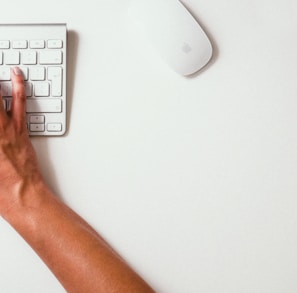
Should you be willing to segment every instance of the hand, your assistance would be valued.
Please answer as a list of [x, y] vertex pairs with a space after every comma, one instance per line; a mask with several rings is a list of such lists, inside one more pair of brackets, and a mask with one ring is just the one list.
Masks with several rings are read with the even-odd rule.
[[34, 185], [41, 181], [41, 177], [35, 152], [29, 138], [26, 123], [26, 99], [25, 86], [21, 70], [16, 67], [11, 69], [12, 91], [12, 103], [10, 111], [6, 111], [2, 102], [2, 96], [0, 93], [0, 214], [2, 215], [14, 205], [18, 200], [25, 200], [24, 196], [27, 190], [34, 187]]

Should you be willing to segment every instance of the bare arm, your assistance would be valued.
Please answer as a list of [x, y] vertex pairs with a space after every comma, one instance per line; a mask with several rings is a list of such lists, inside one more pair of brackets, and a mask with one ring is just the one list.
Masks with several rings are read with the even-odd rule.
[[25, 91], [22, 75], [17, 71], [12, 70], [11, 74], [13, 85], [13, 99], [11, 112], [6, 113], [1, 102], [0, 105], [0, 215], [8, 221], [22, 236], [31, 246], [43, 260], [68, 292], [88, 293], [101, 292], [154, 292], [111, 248], [92, 227], [91, 227], [80, 217], [57, 198], [46, 185], [40, 173], [36, 156], [28, 136], [25, 121]]

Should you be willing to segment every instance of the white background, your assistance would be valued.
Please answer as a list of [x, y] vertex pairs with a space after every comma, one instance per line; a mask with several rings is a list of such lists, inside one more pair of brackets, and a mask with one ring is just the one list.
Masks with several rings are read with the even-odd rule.
[[[64, 138], [33, 138], [43, 172], [49, 184], [61, 198], [95, 227], [124, 258], [159, 292], [182, 293], [212, 292], [241, 293], [295, 293], [297, 289], [297, 61], [297, 4], [295, 0], [183, 0], [207, 32], [214, 46], [214, 56], [209, 66], [199, 74], [189, 78], [179, 76], [169, 68], [137, 33], [126, 18], [127, 0], [42, 1], [29, 0], [25, 1], [7, 1], [1, 5], [1, 22], [67, 22], [69, 31], [68, 88], [69, 107], [68, 111], [69, 131]], [[31, 249], [2, 219], [0, 225], [0, 293], [63, 293], [63, 289]]]

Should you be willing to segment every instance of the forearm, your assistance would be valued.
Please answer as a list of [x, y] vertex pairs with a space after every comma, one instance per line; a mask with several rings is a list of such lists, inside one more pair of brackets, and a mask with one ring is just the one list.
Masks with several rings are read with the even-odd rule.
[[26, 100], [25, 85], [20, 68], [12, 68], [11, 72], [12, 88], [12, 102], [10, 111], [6, 112], [1, 101], [1, 90], [0, 94], [0, 213], [31, 246], [49, 267], [69, 293], [126, 292], [132, 293], [153, 292], [151, 288], [137, 275], [85, 221], [54, 196], [44, 183], [39, 169], [36, 155], [27, 133], [26, 116]]
[[91, 292], [154, 292], [111, 248], [100, 236], [94, 229], [89, 226], [86, 222], [54, 196], [50, 190], [41, 183], [38, 187], [28, 188], [27, 193], [21, 196], [7, 211], [4, 216], [7, 221], [17, 230], [49, 267], [59, 280], [68, 292]]

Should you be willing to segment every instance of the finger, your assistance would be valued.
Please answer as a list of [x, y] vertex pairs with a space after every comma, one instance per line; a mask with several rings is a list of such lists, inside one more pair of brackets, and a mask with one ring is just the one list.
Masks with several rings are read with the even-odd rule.
[[19, 67], [14, 67], [11, 69], [12, 91], [12, 103], [11, 107], [12, 117], [19, 131], [25, 128], [26, 128], [26, 97], [25, 86], [23, 77], [22, 72]]
[[5, 106], [5, 101], [4, 101], [2, 96], [1, 85], [0, 86], [0, 113], [6, 112], [5, 111], [5, 107], [4, 104]]
[[7, 118], [8, 118], [4, 104], [5, 102], [2, 97], [1, 85], [0, 87], [0, 129], [2, 129], [6, 123], [7, 122]]

